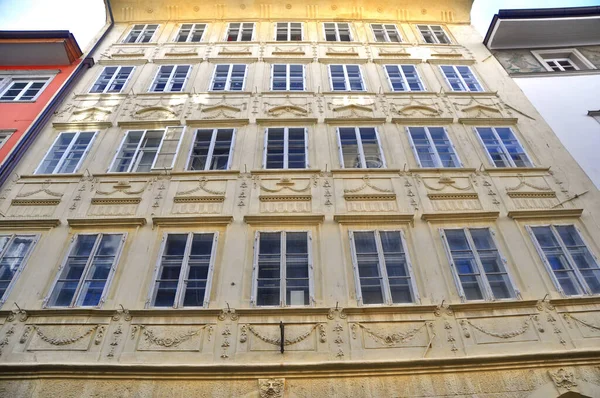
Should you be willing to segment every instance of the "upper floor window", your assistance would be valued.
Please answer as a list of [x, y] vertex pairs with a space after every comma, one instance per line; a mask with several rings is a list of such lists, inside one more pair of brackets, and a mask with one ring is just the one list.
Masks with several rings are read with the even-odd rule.
[[239, 64], [219, 64], [221, 65], [216, 65], [212, 83], [211, 90], [216, 91], [242, 91], [245, 86], [245, 80], [247, 68], [247, 65]]
[[402, 38], [395, 24], [370, 24], [376, 41], [379, 42], [402, 42]]
[[110, 172], [148, 172], [154, 170], [162, 170], [174, 168], [173, 167], [183, 134], [184, 127], [167, 127], [167, 130], [132, 130], [127, 132], [121, 143], [121, 145], [109, 169]]
[[324, 23], [325, 37], [326, 41], [343, 41], [347, 42], [352, 41], [352, 38], [349, 23], [341, 23], [338, 22], [334, 23]]
[[0, 129], [0, 148], [5, 144], [16, 130], [11, 129], [9, 130], [4, 130]]
[[272, 66], [272, 90], [277, 91], [303, 91], [305, 88], [305, 80], [304, 65], [288, 64], [276, 64]]
[[460, 161], [454, 147], [447, 134], [445, 128], [441, 127], [408, 127], [409, 136], [414, 153], [420, 167], [429, 168], [452, 167], [461, 167]]
[[424, 86], [414, 65], [385, 65], [384, 67], [390, 86], [393, 91], [424, 91]]
[[333, 91], [365, 91], [365, 85], [362, 77], [361, 70], [359, 65], [329, 65], [329, 70], [331, 87]]
[[254, 23], [229, 23], [228, 28], [227, 34], [226, 41], [252, 41], [254, 32]]
[[255, 251], [253, 269], [253, 286], [251, 302], [258, 306], [305, 306], [310, 304], [313, 300], [311, 242], [310, 232], [257, 232], [255, 239]]
[[303, 169], [307, 167], [307, 134], [305, 128], [270, 128], [266, 129], [263, 167], [267, 169]]
[[463, 229], [445, 229], [441, 230], [442, 237], [445, 243], [448, 256], [452, 270], [461, 298], [468, 300], [491, 300], [515, 298], [516, 294], [513, 284], [505, 266], [506, 261], [501, 255], [493, 238], [491, 230], [487, 228], [465, 228]]
[[276, 41], [303, 41], [303, 34], [302, 23], [298, 22], [278, 22], [276, 25]]
[[382, 153], [376, 128], [370, 127], [341, 127], [337, 129], [339, 142], [340, 158], [342, 168], [381, 168], [385, 167], [385, 160]]
[[187, 233], [185, 234], [167, 234], [163, 241], [159, 263], [157, 267], [154, 285], [150, 302], [153, 307], [203, 307], [208, 305], [213, 271], [217, 239], [217, 233]]
[[197, 129], [195, 135], [188, 163], [187, 170], [193, 171], [214, 170], [229, 170], [233, 151], [233, 146], [235, 134], [235, 129]]
[[106, 66], [103, 70], [90, 90], [90, 93], [120, 93], [127, 83], [134, 70], [134, 66]]
[[476, 92], [480, 92], [484, 91], [483, 88], [469, 66], [461, 66], [448, 65], [440, 67], [445, 77], [449, 87], [454, 91], [463, 92], [467, 91]]
[[191, 69], [191, 65], [162, 65], [159, 69], [151, 86], [149, 92], [182, 92]]
[[497, 167], [532, 167], [532, 163], [525, 151], [515, 136], [511, 128], [505, 127], [477, 127], [476, 130], [479, 137], [488, 154], [490, 161]]
[[155, 24], [140, 24], [138, 25], [134, 25], [130, 32], [127, 36], [123, 41], [123, 43], [146, 43], [150, 42], [156, 31], [159, 25]]
[[175, 42], [201, 42], [207, 25], [203, 23], [196, 24], [182, 24], [178, 33], [175, 39]]
[[50, 307], [91, 307], [100, 306], [104, 301], [107, 290], [117, 265], [126, 234], [101, 234], [78, 234], [74, 237], [67, 257], [59, 268], [57, 277], [50, 295], [45, 300], [46, 305]]
[[417, 298], [416, 287], [405, 240], [401, 231], [350, 231], [350, 237], [352, 248], [352, 254], [356, 285], [357, 299], [360, 304], [378, 304], [411, 303], [415, 302]]
[[11, 76], [0, 80], [0, 101], [35, 101], [50, 81], [50, 77], [38, 77], [16, 76]]
[[58, 136], [40, 164], [34, 174], [62, 174], [73, 173], [77, 171], [92, 145], [96, 132], [61, 132]]
[[592, 69], [596, 69], [596, 67], [583, 56], [579, 50], [572, 48], [574, 49], [560, 49], [540, 50], [532, 51], [532, 53], [548, 71], [572, 71]]
[[544, 262], [557, 289], [565, 295], [570, 296], [589, 294], [600, 294], [600, 267], [597, 259], [591, 252], [577, 229], [572, 225], [547, 225], [545, 226], [532, 226], [528, 228], [540, 256]]
[[37, 240], [37, 236], [33, 235], [0, 235], [0, 306], [5, 302], [11, 289], [26, 263], [27, 258], [31, 252]]
[[426, 43], [435, 44], [450, 44], [451, 42], [448, 36], [445, 32], [442, 26], [436, 25], [417, 25], [418, 29], [422, 35], [423, 39]]

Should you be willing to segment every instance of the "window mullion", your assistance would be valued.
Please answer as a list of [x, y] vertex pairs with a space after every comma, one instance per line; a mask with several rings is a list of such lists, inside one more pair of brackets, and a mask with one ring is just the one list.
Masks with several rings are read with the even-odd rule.
[[79, 296], [81, 292], [82, 287], [84, 283], [92, 263], [93, 259], [95, 256], [101, 241], [104, 234], [97, 234], [96, 240], [88, 258], [85, 266], [74, 294], [71, 303], [68, 307], [74, 307], [79, 300]]
[[291, 88], [291, 66], [290, 64], [286, 64], [286, 73], [285, 77], [286, 81], [286, 89], [288, 92]]
[[360, 133], [360, 128], [356, 127], [355, 128], [355, 134], [357, 141], [357, 147], [359, 151], [359, 156], [361, 164], [361, 168], [366, 168], [366, 162], [363, 147], [362, 139]]
[[281, 231], [280, 234], [280, 248], [281, 246], [280, 255], [280, 306], [284, 306], [287, 305], [286, 300], [286, 266], [287, 268], [286, 259], [286, 254], [287, 250], [286, 245], [286, 232]]
[[[412, 90], [409, 85], [403, 69], [401, 65], [398, 65], [398, 69], [402, 80], [405, 88], [406, 88], [406, 91], [412, 91]], [[416, 66], [415, 69], [416, 71]]]
[[443, 167], [442, 162], [434, 142], [431, 135], [428, 127], [424, 127], [425, 132], [427, 136], [427, 138], [429, 142], [430, 149], [434, 155], [437, 167]]
[[183, 257], [178, 280], [178, 284], [176, 290], [176, 295], [174, 301], [174, 308], [178, 308], [183, 306], [184, 292], [184, 287], [186, 286], [186, 282], [188, 278], [188, 267], [191, 250], [193, 239], [193, 233], [188, 233], [186, 244], [183, 255]]
[[344, 73], [345, 83], [347, 92], [352, 90], [352, 88], [347, 68], [347, 65], [342, 65]]
[[389, 280], [385, 263], [385, 259], [382, 246], [380, 234], [378, 230], [374, 231], [377, 251], [379, 270], [380, 276], [382, 283], [384, 303], [388, 304], [392, 304], [391, 293], [389, 284]]
[[57, 172], [62, 166], [66, 160], [70, 151], [80, 134], [80, 132], [76, 132], [73, 138], [68, 145], [64, 152], [59, 161], [53, 170], [51, 174], [53, 174]]
[[575, 274], [580, 286], [582, 291], [586, 294], [590, 294], [590, 290], [587, 284], [576, 263], [572, 257], [570, 253], [559, 234], [556, 230], [554, 225], [551, 225], [551, 230], [556, 239], [565, 255], [568, 261], [571, 268]]
[[352, 260], [354, 275], [356, 293], [357, 305], [360, 306], [363, 304], [362, 293], [362, 289], [359, 272], [358, 266], [358, 262], [355, 243], [354, 236], [354, 231], [348, 231], [350, 244], [350, 249]]
[[495, 300], [490, 286], [482, 263], [478, 252], [474, 242], [472, 238], [470, 230], [467, 228], [463, 229], [463, 230], [471, 251], [475, 260], [479, 273], [485, 297], [486, 300]]
[[229, 66], [228, 64], [228, 71], [226, 80], [225, 89], [227, 91], [231, 90], [231, 86], [232, 80], [231, 82], [233, 69], [234, 68], [234, 64], [230, 64]]
[[211, 139], [208, 150], [207, 155], [206, 164], [205, 162], [204, 170], [210, 170], [210, 164], [212, 163], [212, 159], [218, 133], [218, 129], [213, 129], [212, 136], [211, 134]]
[[285, 127], [287, 128], [284, 128], [284, 145], [283, 149], [284, 153], [283, 152], [284, 157], [284, 161], [283, 168], [288, 170], [289, 166], [289, 128]]
[[172, 87], [174, 83], [174, 76], [176, 72], [177, 68], [178, 65], [173, 65], [173, 69], [172, 72], [171, 72], [165, 87], [166, 89], [168, 86], [168, 91], [170, 92], [172, 91]]

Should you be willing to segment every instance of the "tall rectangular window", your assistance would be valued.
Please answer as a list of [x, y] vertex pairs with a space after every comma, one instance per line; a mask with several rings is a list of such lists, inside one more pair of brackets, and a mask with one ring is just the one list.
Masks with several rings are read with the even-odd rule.
[[243, 64], [220, 64], [216, 65], [211, 88], [212, 91], [242, 91], [245, 86], [245, 81], [247, 65]]
[[417, 25], [418, 29], [422, 36], [424, 41], [431, 44], [450, 44], [451, 42], [449, 38], [442, 27], [438, 25]]
[[365, 91], [365, 87], [359, 65], [329, 65], [329, 71], [331, 87], [332, 91]]
[[217, 233], [187, 233], [185, 234], [167, 234], [163, 241], [159, 263], [157, 267], [154, 286], [150, 302], [153, 307], [202, 307], [208, 305], [213, 270], [217, 239]]
[[141, 24], [137, 25], [134, 25], [127, 37], [123, 41], [123, 43], [146, 43], [150, 42], [156, 31], [159, 25], [155, 24]]
[[424, 86], [414, 65], [385, 65], [384, 67], [390, 86], [393, 91], [424, 91]]
[[266, 131], [263, 167], [267, 169], [303, 169], [307, 167], [307, 141], [305, 128], [268, 128]]
[[99, 306], [103, 303], [109, 283], [116, 268], [117, 263], [126, 235], [122, 234], [78, 234], [74, 238], [67, 257], [63, 264], [59, 267], [57, 278], [51, 293], [45, 302], [48, 307], [90, 307]]
[[278, 22], [276, 25], [276, 41], [302, 41], [303, 38], [302, 23], [298, 22]]
[[349, 23], [324, 23], [325, 37], [326, 41], [333, 41], [348, 42], [352, 41], [352, 38]]
[[272, 91], [303, 91], [305, 88], [305, 82], [304, 65], [288, 64], [276, 64], [272, 66]]
[[34, 174], [63, 174], [74, 173], [79, 169], [80, 165], [90, 149], [97, 132], [61, 132], [36, 170]]
[[546, 226], [534, 226], [528, 227], [534, 243], [552, 278], [558, 290], [568, 296], [588, 294], [600, 294], [600, 267], [597, 259], [591, 252], [578, 231], [573, 225], [550, 225]]
[[461, 167], [460, 161], [452, 143], [447, 134], [445, 128], [441, 127], [408, 127], [410, 141], [416, 158], [420, 167], [429, 168], [452, 167]]
[[385, 163], [376, 128], [371, 127], [341, 127], [337, 129], [339, 142], [341, 164], [342, 168], [385, 168]]
[[175, 42], [183, 43], [184, 42], [201, 42], [204, 33], [206, 29], [206, 24], [202, 23], [196, 24], [182, 24], [178, 33], [175, 39]]
[[162, 65], [159, 69], [151, 86], [149, 92], [182, 92], [188, 77], [191, 67], [190, 65]]
[[446, 65], [440, 67], [445, 77], [449, 87], [454, 91], [463, 92], [467, 91], [474, 92], [480, 92], [484, 91], [482, 86], [477, 79], [469, 66], [462, 66]]
[[174, 168], [173, 167], [184, 130], [184, 127], [169, 127], [165, 130], [132, 130], [127, 132], [115, 157], [109, 169], [110, 172], [148, 172], [152, 170], [161, 170]]
[[[0, 101], [35, 101], [50, 81], [50, 77], [29, 77], [21, 76], [23, 77], [15, 76], [0, 80]], [[7, 79], [7, 83], [3, 81]], [[3, 90], [1, 86], [5, 86]]]
[[258, 306], [309, 306], [313, 298], [312, 289], [312, 261], [310, 252], [311, 238], [309, 232], [257, 232], [255, 240], [255, 257], [253, 271], [253, 296], [251, 301]]
[[254, 29], [254, 23], [229, 23], [227, 32], [226, 41], [252, 41], [253, 37]]
[[533, 164], [525, 151], [515, 136], [511, 128], [503, 127], [477, 127], [476, 130], [479, 137], [488, 154], [490, 159], [496, 167], [532, 167]]
[[516, 293], [508, 273], [505, 267], [505, 261], [498, 250], [489, 228], [465, 228], [463, 229], [445, 229], [441, 230], [449, 258], [451, 267], [461, 297], [467, 300], [490, 300], [516, 298]]
[[134, 69], [134, 66], [106, 66], [90, 90], [90, 93], [120, 93], [131, 76]]
[[395, 24], [370, 24], [376, 41], [379, 42], [402, 42], [402, 38]]
[[0, 306], [5, 302], [12, 287], [25, 265], [27, 258], [31, 252], [37, 240], [36, 235], [0, 235]]
[[416, 290], [408, 253], [401, 231], [351, 231], [350, 235], [358, 301], [362, 304], [378, 304], [411, 303], [416, 301]]
[[230, 167], [235, 133], [235, 129], [197, 129], [188, 163], [187, 170], [193, 171], [214, 170], [228, 170]]

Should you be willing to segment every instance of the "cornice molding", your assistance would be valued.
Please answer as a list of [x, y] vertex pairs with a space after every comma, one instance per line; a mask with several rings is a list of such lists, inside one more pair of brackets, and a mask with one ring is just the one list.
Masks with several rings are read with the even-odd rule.
[[338, 214], [333, 217], [334, 221], [343, 224], [414, 224], [414, 214], [400, 214], [396, 213], [394, 214]]
[[216, 226], [225, 226], [231, 223], [233, 220], [232, 216], [208, 216], [192, 216], [186, 217], [178, 216], [152, 217], [152, 222], [153, 226], [167, 227], [190, 226], [203, 226], [207, 225]]
[[[437, 56], [441, 58], [434, 58], [427, 59], [427, 63], [435, 65], [472, 65], [476, 63], [476, 59], [454, 58], [455, 57], [449, 58], [442, 58], [443, 57], [447, 57], [452, 54], [432, 54], [432, 56]], [[461, 54], [457, 54], [457, 56], [462, 56]]]
[[251, 225], [315, 225], [323, 223], [325, 216], [316, 214], [308, 214], [306, 215], [248, 215], [244, 216], [244, 222]]
[[59, 219], [42, 218], [34, 219], [22, 219], [24, 218], [16, 219], [0, 218], [0, 230], [10, 230], [14, 231], [25, 230], [47, 230], [59, 226], [61, 223]]
[[11, 206], [54, 206], [58, 205], [61, 201], [61, 199], [13, 199], [11, 202]]
[[173, 126], [180, 126], [182, 122], [178, 119], [171, 119], [167, 120], [159, 120], [137, 121], [120, 121], [116, 124], [120, 127], [127, 128], [139, 128], [143, 129], [162, 128]]
[[483, 117], [481, 118], [458, 118], [458, 123], [465, 125], [476, 125], [480, 126], [482, 125], [489, 126], [487, 125], [496, 126], [516, 125], [518, 122], [518, 118], [487, 118]]
[[497, 211], [468, 211], [464, 212], [440, 213], [422, 213], [421, 219], [428, 222], [433, 221], [433, 222], [454, 221], [494, 221], [498, 218], [500, 213]]
[[220, 196], [176, 196], [172, 199], [174, 203], [217, 203], [225, 201], [225, 196], [218, 195]]
[[523, 210], [509, 211], [507, 215], [511, 218], [517, 220], [524, 220], [547, 219], [570, 218], [580, 218], [583, 212], [583, 209], [570, 209], [559, 208], [555, 209], [545, 209]]
[[404, 125], [424, 125], [443, 126], [451, 124], [454, 122], [454, 118], [444, 118], [435, 116], [433, 117], [392, 117], [391, 121], [394, 123]]
[[388, 194], [384, 193], [380, 193], [376, 194], [344, 194], [343, 198], [347, 201], [396, 201], [396, 194], [392, 193]]
[[91, 199], [91, 205], [123, 205], [138, 204], [142, 201], [140, 197], [118, 198], [100, 198], [96, 197]]
[[142, 226], [146, 224], [146, 218], [140, 217], [117, 217], [113, 218], [75, 218], [67, 219], [68, 226], [75, 228], [98, 227], [138, 227]]
[[325, 118], [324, 123], [331, 125], [342, 126], [352, 124], [363, 125], [378, 124], [382, 124], [386, 122], [386, 118], [384, 117], [370, 118], [372, 117], [339, 117], [335, 118]]
[[272, 126], [279, 126], [277, 125], [286, 126], [304, 126], [308, 124], [315, 124], [318, 122], [318, 118], [304, 117], [296, 117], [292, 118], [256, 118], [256, 124]]
[[225, 127], [238, 127], [248, 125], [250, 122], [250, 120], [246, 118], [235, 118], [233, 119], [189, 119], [185, 121], [186, 126], [195, 127], [208, 127], [212, 126]]
[[310, 202], [312, 199], [312, 195], [259, 195], [259, 202], [277, 202], [286, 201], [284, 202], [297, 201]]
[[529, 173], [533, 173], [548, 172], [550, 169], [550, 167], [484, 167], [484, 171], [488, 173], [504, 173], [518, 175], [516, 174]]
[[56, 122], [52, 123], [53, 128], [63, 131], [76, 130], [101, 130], [109, 128], [113, 126], [112, 122], [105, 121], [103, 122]]

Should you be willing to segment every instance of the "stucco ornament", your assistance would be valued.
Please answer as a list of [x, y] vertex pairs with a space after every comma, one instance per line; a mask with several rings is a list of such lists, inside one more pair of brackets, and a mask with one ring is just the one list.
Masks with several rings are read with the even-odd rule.
[[260, 398], [280, 398], [284, 396], [285, 379], [258, 379], [259, 385]]
[[573, 387], [577, 386], [577, 383], [575, 381], [575, 377], [572, 371], [568, 371], [562, 368], [555, 372], [548, 371], [557, 388], [565, 388], [569, 390]]

